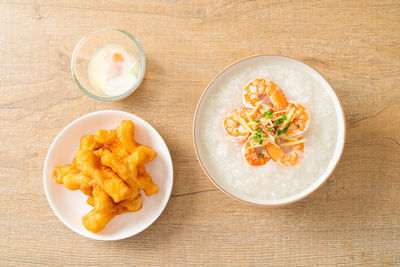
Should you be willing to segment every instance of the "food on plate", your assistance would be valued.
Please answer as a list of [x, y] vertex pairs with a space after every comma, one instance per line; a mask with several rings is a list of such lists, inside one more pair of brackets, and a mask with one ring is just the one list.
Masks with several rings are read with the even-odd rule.
[[88, 70], [89, 81], [93, 87], [109, 96], [117, 96], [123, 94], [134, 86], [137, 80], [139, 69], [139, 61], [137, 55], [133, 52], [122, 46], [114, 44], [110, 44], [100, 48], [93, 55], [90, 60]]
[[[261, 166], [266, 164], [271, 160], [282, 166], [291, 167], [300, 163], [303, 156], [304, 146], [305, 139], [301, 137], [309, 127], [310, 119], [309, 113], [305, 107], [297, 103], [288, 102], [281, 88], [271, 81], [267, 81], [264, 79], [257, 79], [250, 82], [242, 91], [243, 103], [247, 108], [237, 108], [229, 112], [223, 121], [223, 128], [226, 135], [231, 141], [242, 143], [242, 153], [245, 160], [250, 166]], [[283, 145], [285, 149], [281, 148]]]
[[82, 222], [86, 229], [94, 233], [101, 231], [106, 226], [109, 221], [117, 215], [127, 212], [134, 212], [140, 210], [142, 206], [141, 189], [148, 197], [159, 192], [159, 186], [153, 182], [151, 175], [146, 171], [145, 164], [153, 160], [157, 155], [153, 149], [147, 146], [139, 144], [134, 140], [134, 125], [132, 121], [124, 120], [116, 129], [108, 130], [98, 130], [96, 134], [83, 136], [80, 141], [80, 148], [76, 153], [71, 165], [56, 166], [53, 173], [53, 179], [56, 183], [65, 185], [65, 187], [71, 190], [81, 190], [84, 194], [88, 196], [87, 204], [94, 207], [91, 211], [82, 218]]

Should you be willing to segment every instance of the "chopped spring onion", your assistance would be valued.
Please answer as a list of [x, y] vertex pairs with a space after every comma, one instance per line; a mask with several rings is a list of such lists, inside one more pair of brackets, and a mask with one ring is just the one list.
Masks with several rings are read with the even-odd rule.
[[284, 112], [282, 115], [283, 120], [286, 120], [287, 118], [286, 114]]
[[297, 128], [301, 129], [300, 128], [300, 125], [298, 124], [297, 123]]
[[255, 119], [254, 122], [259, 123], [260, 121], [261, 120]]
[[273, 112], [269, 110], [265, 112], [264, 111], [263, 117], [272, 118], [273, 114]]
[[268, 128], [268, 131], [273, 132], [275, 130], [272, 128]]
[[255, 129], [256, 132], [261, 133], [262, 129], [263, 128], [259, 128]]
[[261, 152], [258, 156], [258, 158], [263, 158], [264, 156], [263, 152], [262, 154]]
[[276, 126], [284, 121], [281, 119], [274, 121], [274, 126]]
[[287, 119], [286, 121], [285, 119], [285, 122], [279, 126], [280, 131], [281, 130], [287, 127], [287, 123], [291, 122], [296, 116], [292, 116], [294, 115], [293, 113], [295, 112], [295, 108], [291, 108], [288, 113], [287, 115], [285, 114], [286, 115]]

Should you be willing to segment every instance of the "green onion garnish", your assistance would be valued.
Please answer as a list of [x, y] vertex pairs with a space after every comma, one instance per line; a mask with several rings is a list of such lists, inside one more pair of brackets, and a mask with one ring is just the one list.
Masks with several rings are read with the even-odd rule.
[[258, 156], [258, 158], [263, 158], [264, 156], [263, 152], [262, 154], [261, 152]]
[[280, 120], [275, 120], [277, 121], [274, 121], [273, 125], [276, 126], [280, 123]]
[[297, 123], [297, 128], [301, 129], [300, 128], [300, 125], [298, 124]]
[[255, 119], [254, 122], [259, 123], [260, 121], [261, 120]]
[[288, 128], [284, 128], [283, 131], [283, 133], [286, 133], [288, 130]]
[[269, 130], [271, 132], [275, 130], [272, 128], [268, 128], [268, 132]]
[[262, 129], [260, 128], [255, 129], [256, 132], [261, 133]]
[[268, 136], [267, 135], [266, 133], [262, 133], [262, 137], [264, 138]]
[[287, 118], [286, 114], [284, 112], [282, 115], [283, 120], [286, 120]]
[[281, 136], [282, 131], [281, 130], [277, 130], [278, 137], [280, 134]]

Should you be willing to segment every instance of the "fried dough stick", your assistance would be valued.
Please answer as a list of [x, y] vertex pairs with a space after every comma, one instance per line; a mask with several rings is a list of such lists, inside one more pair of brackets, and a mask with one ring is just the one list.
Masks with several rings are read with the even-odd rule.
[[84, 150], [93, 151], [101, 147], [101, 143], [97, 142], [94, 135], [85, 135], [87, 136], [83, 136], [80, 141], [80, 150]]
[[109, 150], [104, 148], [100, 148], [94, 152], [100, 159], [101, 163], [105, 166], [109, 167], [120, 177], [124, 180], [131, 190], [131, 195], [129, 199], [133, 199], [135, 197], [139, 194], [139, 188], [137, 184], [134, 179], [137, 174], [136, 169], [132, 172], [129, 167], [124, 160], [117, 155], [113, 153]]
[[134, 198], [130, 200], [125, 200], [118, 203], [114, 203], [112, 199], [103, 191], [96, 185], [93, 189], [93, 200], [94, 208], [87, 214], [82, 218], [82, 222], [86, 229], [90, 231], [95, 233], [101, 231], [108, 223], [115, 216], [127, 212], [132, 212], [140, 210], [142, 206], [141, 195], [139, 194]]
[[76, 190], [80, 189], [83, 193], [90, 196], [92, 193], [91, 178], [79, 172], [74, 166], [70, 165], [66, 165], [64, 166], [57, 166], [54, 170], [52, 178], [56, 183], [65, 185], [65, 187], [71, 190]]
[[137, 167], [138, 171], [138, 175], [135, 181], [138, 183], [139, 187], [140, 188], [144, 191], [147, 196], [150, 196], [154, 194], [157, 194], [159, 190], [159, 185], [154, 183], [150, 174], [146, 172], [145, 166], [143, 165], [141, 165]]
[[109, 168], [104, 167], [100, 165], [100, 161], [93, 152], [86, 150], [78, 150], [76, 154], [74, 159], [74, 163], [77, 169], [87, 176], [92, 177], [102, 188], [115, 202], [119, 202], [123, 200], [128, 199], [131, 194], [130, 188]]
[[149, 162], [153, 160], [156, 156], [156, 152], [149, 147], [140, 145], [141, 146], [136, 147], [133, 153], [125, 160], [128, 162], [129, 168], [134, 175], [131, 176], [134, 181], [138, 184], [139, 188], [143, 190], [148, 197], [159, 192], [159, 185], [153, 183], [152, 178], [146, 171], [144, 164]]
[[133, 152], [137, 145], [133, 138], [134, 136], [134, 123], [131, 121], [125, 120], [120, 123], [120, 124], [116, 129], [117, 136], [121, 143], [123, 148], [126, 151], [130, 154]]
[[136, 147], [129, 157], [128, 156], [127, 160], [133, 169], [134, 166], [143, 165], [151, 161], [157, 156], [157, 154], [154, 150], [149, 147], [144, 145], [139, 145], [141, 146]]
[[94, 136], [94, 140], [102, 145], [109, 147], [113, 153], [117, 154], [120, 158], [125, 158], [129, 156], [128, 152], [124, 149], [121, 142], [117, 136], [117, 134], [116, 130], [98, 130]]

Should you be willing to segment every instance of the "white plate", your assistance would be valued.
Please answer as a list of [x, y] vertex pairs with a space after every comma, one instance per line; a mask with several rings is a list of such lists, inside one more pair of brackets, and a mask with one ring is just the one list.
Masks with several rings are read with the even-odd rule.
[[[113, 110], [106, 110], [88, 114], [81, 117], [72, 122], [59, 133], [53, 142], [48, 152], [44, 166], [43, 175], [45, 192], [50, 205], [57, 216], [61, 221], [73, 231], [89, 238], [100, 240], [117, 240], [130, 237], [142, 231], [152, 224], [159, 216], [164, 209], [169, 199], [171, 193], [173, 182], [173, 169], [171, 157], [167, 147], [159, 133], [148, 123], [142, 119], [132, 114], [125, 112]], [[146, 168], [153, 178], [153, 181], [160, 186], [159, 193], [148, 197], [142, 192], [142, 199], [143, 205], [142, 209], [137, 212], [130, 212], [114, 217], [101, 232], [95, 234], [86, 230], [82, 224], [82, 217], [93, 208], [86, 203], [87, 197], [80, 190], [72, 191], [66, 188], [61, 184], [56, 184], [52, 179], [52, 174], [55, 166], [69, 164], [71, 163], [76, 151], [78, 150], [80, 138], [84, 135], [93, 134], [99, 129], [112, 129], [117, 127], [122, 120], [132, 120], [135, 125], [135, 140], [140, 143], [152, 147], [157, 153], [157, 157], [151, 162], [146, 164]]]
[[[280, 206], [295, 202], [309, 195], [325, 182], [329, 176], [333, 171], [339, 160], [343, 150], [345, 138], [345, 123], [343, 111], [336, 95], [329, 83], [317, 71], [303, 63], [295, 59], [282, 56], [262, 55], [258, 55], [242, 59], [233, 63], [216, 75], [206, 88], [200, 98], [194, 115], [193, 132], [193, 139], [196, 155], [203, 170], [212, 182], [222, 191], [231, 197], [244, 203], [261, 206]], [[205, 111], [205, 103], [209, 101], [209, 97], [213, 91], [218, 90], [222, 82], [232, 74], [235, 75], [241, 71], [247, 69], [256, 68], [261, 64], [266, 63], [272, 65], [286, 64], [307, 74], [312, 78], [331, 100], [334, 106], [334, 110], [338, 122], [337, 141], [333, 154], [326, 169], [319, 177], [315, 177], [315, 181], [302, 191], [293, 195], [279, 199], [262, 199], [250, 196], [243, 193], [239, 192], [223, 182], [223, 178], [212, 169], [214, 164], [207, 161], [206, 153], [199, 145], [201, 141], [199, 132], [200, 130], [198, 125], [199, 119]], [[251, 77], [248, 79], [253, 79], [257, 77]], [[222, 170], [225, 172], [229, 172], [229, 170]]]

